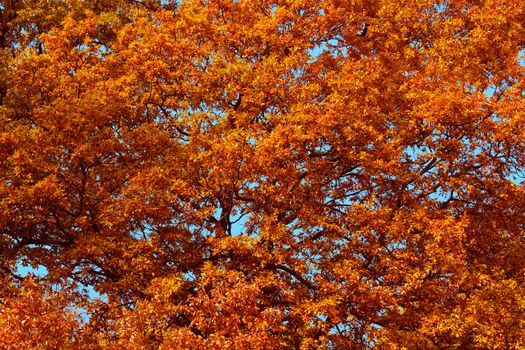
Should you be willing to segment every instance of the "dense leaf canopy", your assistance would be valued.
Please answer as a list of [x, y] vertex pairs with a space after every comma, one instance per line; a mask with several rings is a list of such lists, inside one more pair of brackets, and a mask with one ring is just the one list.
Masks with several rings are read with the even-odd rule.
[[189, 0], [178, 2], [149, 0], [10, 0], [0, 4], [0, 349], [525, 349], [525, 7], [520, 0]]

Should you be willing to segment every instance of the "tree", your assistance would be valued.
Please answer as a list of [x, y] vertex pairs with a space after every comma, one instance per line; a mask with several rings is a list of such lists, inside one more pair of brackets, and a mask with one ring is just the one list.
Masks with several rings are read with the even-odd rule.
[[[1, 9], [0, 140], [0, 221], [1, 235], [0, 342], [2, 348], [169, 349], [443, 349], [524, 349], [525, 105], [524, 91], [525, 9], [518, 0], [327, 1], [126, 1], [4, 1]], [[44, 277], [25, 277], [18, 272], [20, 264], [46, 268]]]

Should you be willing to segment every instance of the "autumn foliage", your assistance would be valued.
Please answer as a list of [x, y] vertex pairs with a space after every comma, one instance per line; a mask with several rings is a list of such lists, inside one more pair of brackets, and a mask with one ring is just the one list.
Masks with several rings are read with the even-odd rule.
[[525, 7], [521, 0], [197, 0], [168, 1], [143, 0], [13, 0], [0, 3], [0, 349], [525, 349]]

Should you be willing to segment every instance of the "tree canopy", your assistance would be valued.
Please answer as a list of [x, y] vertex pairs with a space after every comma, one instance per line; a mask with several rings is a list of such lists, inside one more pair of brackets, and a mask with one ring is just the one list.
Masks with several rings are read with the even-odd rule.
[[[520, 0], [190, 0], [176, 1], [138, 0], [12, 0], [0, 2], [0, 346], [4, 349], [525, 349], [525, 7]], [[23, 274], [23, 265], [44, 273]]]

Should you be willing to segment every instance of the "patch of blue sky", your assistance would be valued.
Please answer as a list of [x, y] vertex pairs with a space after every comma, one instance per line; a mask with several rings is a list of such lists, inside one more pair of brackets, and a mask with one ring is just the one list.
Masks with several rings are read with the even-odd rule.
[[518, 56], [518, 62], [520, 66], [525, 67], [525, 49], [523, 49], [519, 51]]
[[34, 276], [39, 277], [44, 277], [48, 275], [48, 271], [44, 266], [40, 265], [36, 266], [32, 266], [21, 263], [19, 263], [16, 267], [15, 274], [22, 277]]
[[239, 211], [239, 212], [232, 216], [230, 220], [231, 220], [231, 232], [232, 236], [236, 236], [243, 235], [246, 233], [246, 227], [249, 221], [252, 214], [245, 212]]

